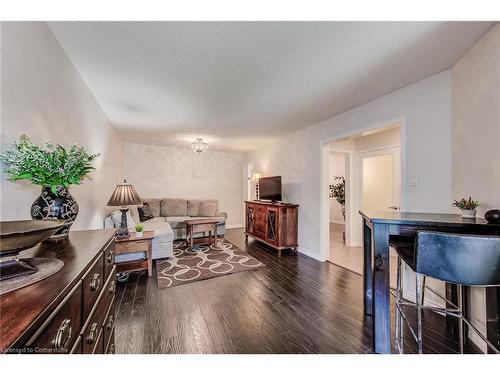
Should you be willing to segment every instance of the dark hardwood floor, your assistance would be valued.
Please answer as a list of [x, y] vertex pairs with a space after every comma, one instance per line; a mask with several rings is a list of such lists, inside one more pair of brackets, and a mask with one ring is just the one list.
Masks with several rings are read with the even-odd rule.
[[[227, 230], [226, 238], [266, 264], [266, 267], [165, 289], [158, 290], [156, 276], [148, 278], [146, 271], [132, 273], [127, 283], [118, 284], [117, 301], [116, 346], [118, 353], [371, 353], [370, 318], [364, 320], [362, 308], [362, 276], [327, 262], [322, 263], [303, 255], [286, 252], [280, 257], [271, 249], [251, 240], [245, 245], [242, 229]], [[429, 353], [455, 353], [458, 349], [456, 338], [446, 334], [445, 319], [437, 314], [424, 312], [424, 352]], [[404, 350], [414, 354], [415, 346], [412, 340], [407, 339]], [[392, 306], [392, 321], [394, 321], [394, 306]]]

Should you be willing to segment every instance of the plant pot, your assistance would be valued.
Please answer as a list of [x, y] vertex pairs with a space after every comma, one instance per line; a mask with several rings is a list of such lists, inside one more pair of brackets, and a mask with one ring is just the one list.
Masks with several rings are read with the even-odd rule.
[[139, 238], [143, 237], [143, 232], [136, 232], [135, 235], [136, 238]]
[[31, 207], [31, 217], [35, 220], [63, 220], [64, 224], [60, 229], [53, 234], [50, 238], [56, 238], [65, 237], [68, 235], [70, 228], [77, 216], [80, 207], [71, 195], [66, 187], [57, 187], [57, 194], [53, 193], [50, 187], [43, 186], [42, 189], [41, 195], [34, 201]]
[[462, 210], [462, 217], [465, 218], [475, 218], [476, 216], [476, 211], [475, 209], [473, 210]]

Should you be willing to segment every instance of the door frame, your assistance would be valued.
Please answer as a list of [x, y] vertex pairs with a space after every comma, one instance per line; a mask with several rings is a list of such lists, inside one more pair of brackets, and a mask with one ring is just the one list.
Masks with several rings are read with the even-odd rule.
[[[356, 152], [355, 163], [355, 194], [353, 208], [353, 214], [362, 210], [363, 204], [363, 193], [362, 180], [363, 168], [362, 159], [368, 157], [373, 157], [385, 155], [396, 155], [396, 157], [393, 161], [394, 173], [395, 173], [393, 190], [396, 195], [395, 199], [398, 203], [399, 210], [401, 210], [402, 185], [401, 174], [402, 167], [401, 162], [401, 145], [389, 145]], [[362, 247], [362, 225], [354, 225], [351, 231], [352, 232], [353, 246]]]
[[[330, 143], [357, 136], [369, 131], [377, 130], [391, 127], [396, 124], [400, 126], [401, 150], [401, 190], [400, 203], [401, 211], [404, 211], [406, 206], [406, 191], [405, 184], [407, 172], [406, 170], [407, 160], [407, 129], [406, 118], [403, 116], [398, 116], [378, 123], [365, 125], [355, 130], [342, 132], [336, 135], [331, 135], [327, 136], [319, 142], [320, 152], [320, 187], [319, 191], [320, 199], [320, 221], [319, 225], [320, 245], [320, 255], [319, 260], [324, 262], [329, 259], [330, 236], [329, 225], [329, 188], [328, 183], [329, 181]], [[350, 222], [355, 221], [357, 216], [360, 221], [361, 219], [357, 212], [351, 212]]]
[[353, 233], [352, 229], [355, 221], [353, 219], [357, 216], [352, 213], [356, 212], [352, 204], [353, 200], [355, 196], [355, 189], [354, 191], [355, 183], [355, 152], [350, 150], [339, 148], [330, 147], [330, 152], [336, 152], [344, 154], [347, 161], [346, 165], [345, 178], [346, 179], [345, 186], [345, 228], [346, 246], [353, 246], [354, 240]]

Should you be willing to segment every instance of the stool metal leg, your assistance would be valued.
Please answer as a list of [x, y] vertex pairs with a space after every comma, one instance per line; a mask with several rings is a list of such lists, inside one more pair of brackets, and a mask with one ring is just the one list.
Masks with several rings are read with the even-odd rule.
[[460, 317], [459, 320], [458, 333], [459, 331], [459, 342], [460, 354], [464, 354], [464, 346], [463, 348], [464, 342], [464, 329], [463, 310], [462, 311], [463, 302], [462, 286], [458, 284], [457, 292], [457, 305]]
[[423, 305], [424, 307], [425, 293], [426, 285], [425, 287], [426, 281], [426, 276], [423, 276], [422, 290], [420, 303], [422, 307]]
[[402, 260], [399, 256], [397, 259], [397, 282], [396, 295], [395, 302], [396, 300], [395, 319], [395, 345], [399, 353], [401, 354], [403, 353], [404, 333], [404, 324], [401, 312], [400, 312], [399, 308], [401, 308], [400, 304], [402, 300]]
[[424, 276], [416, 272], [416, 302], [417, 324], [417, 339], [418, 353], [421, 354], [423, 353], [422, 324], [422, 303], [421, 305], [423, 288]]

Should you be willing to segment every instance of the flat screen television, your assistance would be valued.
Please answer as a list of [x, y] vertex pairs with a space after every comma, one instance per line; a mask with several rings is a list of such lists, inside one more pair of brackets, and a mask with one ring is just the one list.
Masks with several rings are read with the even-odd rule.
[[282, 191], [281, 176], [273, 176], [271, 177], [263, 177], [259, 179], [259, 199], [265, 200], [278, 201], [282, 201]]

